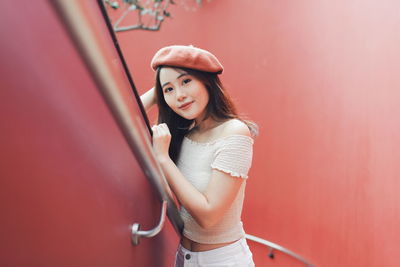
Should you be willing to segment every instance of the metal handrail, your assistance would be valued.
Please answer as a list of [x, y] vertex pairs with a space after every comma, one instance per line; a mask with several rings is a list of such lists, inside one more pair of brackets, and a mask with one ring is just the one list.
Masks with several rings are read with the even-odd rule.
[[252, 235], [246, 234], [246, 239], [262, 244], [268, 247], [269, 249], [269, 256], [272, 260], [274, 258], [274, 254], [273, 251], [276, 250], [280, 251], [300, 261], [306, 265], [308, 267], [316, 267], [310, 263], [302, 257], [295, 253], [281, 246], [261, 238]]
[[162, 206], [161, 214], [159, 223], [158, 224], [155, 228], [146, 231], [140, 230], [140, 224], [138, 223], [134, 223], [131, 229], [131, 240], [133, 245], [138, 245], [140, 241], [140, 238], [144, 237], [148, 238], [153, 237], [158, 234], [162, 230], [165, 220], [167, 205], [167, 201], [163, 201]]
[[[97, 35], [104, 33], [101, 30], [92, 26], [90, 22], [89, 16], [85, 13], [86, 1], [74, 0], [48, 0], [54, 6], [59, 15], [62, 22], [68, 31], [81, 56], [106, 103], [129, 147], [145, 174], [156, 189], [159, 194], [160, 200], [163, 201], [162, 208], [162, 215], [166, 211], [169, 218], [177, 233], [181, 234], [183, 227], [183, 222], [180, 216], [173, 196], [163, 173], [153, 153], [150, 135], [146, 128], [146, 124], [143, 117], [137, 115], [133, 110], [134, 106], [130, 98], [124, 97], [123, 93], [128, 89], [123, 86], [128, 86], [128, 81], [125, 85], [121, 85], [113, 74], [110, 58], [107, 57]], [[98, 0], [100, 9], [94, 12], [101, 12], [102, 0]], [[141, 230], [135, 225], [134, 233]], [[115, 58], [112, 58], [112, 65], [116, 64]], [[163, 225], [164, 217], [162, 216], [160, 225]], [[113, 34], [112, 30], [109, 34]], [[120, 58], [122, 62], [124, 58]]]

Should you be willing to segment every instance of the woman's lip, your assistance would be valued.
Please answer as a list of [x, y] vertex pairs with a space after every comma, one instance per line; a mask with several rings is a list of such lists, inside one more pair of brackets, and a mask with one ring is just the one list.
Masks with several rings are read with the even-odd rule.
[[184, 109], [183, 110], [188, 108], [193, 102], [194, 101], [190, 102], [179, 107], [180, 109]]

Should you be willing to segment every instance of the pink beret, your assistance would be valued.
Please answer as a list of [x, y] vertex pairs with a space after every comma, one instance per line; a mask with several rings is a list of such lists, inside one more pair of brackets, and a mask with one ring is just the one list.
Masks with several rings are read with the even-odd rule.
[[213, 54], [205, 50], [191, 46], [175, 45], [162, 48], [155, 54], [151, 62], [151, 67], [155, 70], [160, 66], [164, 65], [168, 66], [177, 67], [181, 67], [219, 74], [223, 72], [223, 66]]

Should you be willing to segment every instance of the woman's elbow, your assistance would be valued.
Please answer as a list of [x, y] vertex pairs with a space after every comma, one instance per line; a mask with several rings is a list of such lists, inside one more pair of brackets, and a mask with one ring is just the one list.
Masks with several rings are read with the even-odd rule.
[[216, 224], [218, 224], [221, 219], [221, 216], [205, 216], [198, 220], [198, 224], [199, 224], [201, 228], [205, 229], [209, 229], [213, 228]]

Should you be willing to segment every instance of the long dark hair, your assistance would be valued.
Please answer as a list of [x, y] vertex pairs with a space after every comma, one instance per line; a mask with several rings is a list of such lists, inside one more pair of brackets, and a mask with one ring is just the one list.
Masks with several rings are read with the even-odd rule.
[[[255, 123], [241, 118], [238, 114], [231, 98], [226, 92], [217, 74], [213, 73], [205, 72], [187, 68], [170, 67], [175, 69], [181, 70], [201, 81], [205, 86], [209, 95], [209, 100], [206, 109], [206, 114], [204, 120], [211, 116], [214, 120], [222, 122], [227, 120], [236, 118], [244, 122], [249, 128], [253, 136], [258, 135], [258, 128]], [[158, 124], [162, 123], [166, 123], [171, 133], [171, 141], [169, 149], [169, 154], [172, 160], [176, 162], [179, 156], [180, 150], [184, 136], [189, 133], [190, 128], [194, 121], [186, 119], [177, 114], [169, 107], [165, 101], [160, 80], [160, 70], [164, 67], [168, 67], [170, 66], [160, 66], [156, 72], [156, 78], [155, 85], [157, 104], [159, 109], [158, 120]]]

